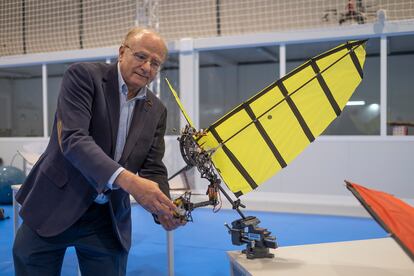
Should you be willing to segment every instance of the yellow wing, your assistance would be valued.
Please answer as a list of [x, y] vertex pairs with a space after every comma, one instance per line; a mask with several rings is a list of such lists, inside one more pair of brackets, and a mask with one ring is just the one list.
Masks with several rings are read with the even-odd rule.
[[194, 128], [194, 125], [192, 121], [186, 112], [179, 98], [177, 93], [174, 89], [166, 77], [165, 79], [169, 87], [172, 94], [173, 94], [176, 101], [181, 111], [189, 125]]
[[213, 150], [212, 161], [224, 182], [234, 194], [238, 197], [254, 189], [292, 161], [340, 114], [349, 99], [361, 81], [363, 76], [362, 70], [365, 60], [365, 52], [364, 45], [366, 41], [352, 41], [339, 46], [311, 59], [232, 110], [214, 123], [207, 129], [204, 136], [199, 136], [197, 142], [204, 150]]

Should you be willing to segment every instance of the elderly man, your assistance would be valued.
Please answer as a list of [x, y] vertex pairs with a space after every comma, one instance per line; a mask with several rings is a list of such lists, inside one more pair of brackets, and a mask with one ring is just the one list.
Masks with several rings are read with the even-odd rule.
[[13, 252], [16, 275], [59, 275], [65, 251], [68, 246], [75, 247], [82, 275], [125, 275], [128, 254], [131, 244], [131, 219], [130, 194], [167, 230], [174, 229], [183, 224], [173, 216], [175, 207], [169, 198], [167, 172], [162, 160], [164, 153], [164, 137], [166, 126], [166, 108], [146, 86], [155, 78], [167, 56], [167, 48], [163, 39], [155, 32], [147, 29], [135, 28], [128, 33], [119, 49], [118, 63], [111, 65], [100, 63], [78, 63], [71, 66], [64, 75], [58, 102], [53, 129], [48, 147], [32, 170], [15, 199], [22, 205], [21, 212], [23, 223], [19, 229], [14, 243]]

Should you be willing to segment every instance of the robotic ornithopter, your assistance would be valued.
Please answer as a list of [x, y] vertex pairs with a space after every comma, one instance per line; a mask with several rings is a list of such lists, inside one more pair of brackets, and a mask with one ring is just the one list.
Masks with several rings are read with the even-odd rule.
[[250, 258], [270, 258], [275, 255], [269, 252], [269, 248], [277, 248], [276, 240], [267, 229], [258, 227], [259, 221], [256, 217], [250, 216], [246, 217], [239, 208], [244, 206], [239, 199], [233, 201], [221, 185], [221, 180], [215, 172], [210, 155], [214, 154], [214, 150], [206, 150], [197, 143], [197, 139], [206, 133], [202, 131], [196, 131], [191, 121], [184, 110], [175, 91], [167, 80], [167, 82], [179, 105], [188, 123], [182, 131], [181, 135], [178, 139], [182, 156], [187, 165], [181, 170], [171, 177], [172, 178], [183, 171], [187, 170], [192, 167], [196, 167], [200, 173], [201, 177], [207, 179], [209, 183], [207, 190], [208, 200], [196, 203], [191, 202], [191, 192], [187, 192], [173, 201], [177, 206], [176, 215], [181, 219], [187, 221], [192, 221], [192, 217], [191, 213], [195, 208], [212, 205], [215, 209], [220, 204], [219, 199], [220, 191], [224, 195], [241, 217], [241, 219], [232, 222], [232, 227], [225, 224], [229, 231], [232, 237], [232, 244], [237, 245], [247, 244], [246, 248], [243, 252]]
[[203, 177], [209, 181], [207, 190], [208, 200], [197, 203], [191, 202], [191, 193], [186, 193], [174, 201], [177, 206], [177, 216], [186, 221], [192, 221], [191, 213], [195, 208], [211, 205], [216, 208], [219, 204], [220, 192], [224, 195], [241, 217], [227, 226], [228, 230], [232, 237], [232, 243], [236, 245], [246, 244], [247, 248], [243, 252], [250, 258], [258, 258], [273, 257], [268, 248], [277, 248], [276, 240], [267, 229], [258, 227], [259, 221], [256, 217], [246, 216], [239, 209], [244, 206], [239, 199], [233, 201], [221, 185], [222, 180], [237, 198], [253, 190], [283, 168], [304, 150], [341, 112], [363, 78], [363, 67], [365, 60], [365, 41], [351, 41], [338, 46], [309, 60], [267, 87], [223, 116], [205, 130], [197, 130], [186, 113], [173, 87], [167, 82], [187, 122], [178, 139], [182, 156], [187, 165], [174, 176], [195, 166]]

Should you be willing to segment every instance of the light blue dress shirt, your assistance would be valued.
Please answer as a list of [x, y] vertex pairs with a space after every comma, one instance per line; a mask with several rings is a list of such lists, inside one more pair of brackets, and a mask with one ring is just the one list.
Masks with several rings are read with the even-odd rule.
[[[128, 93], [128, 89], [126, 84], [121, 74], [120, 69], [119, 62], [117, 66], [118, 70], [118, 81], [119, 89], [120, 109], [120, 113], [119, 124], [115, 149], [114, 160], [118, 162], [120, 160], [125, 144], [130, 126], [136, 101], [146, 98], [147, 91], [147, 87], [143, 87], [137, 94], [134, 98], [128, 100], [127, 97]], [[123, 166], [118, 169], [114, 173], [108, 181], [107, 185], [108, 189], [118, 189], [119, 187], [113, 184], [118, 175], [124, 170]], [[101, 204], [108, 202], [108, 196], [102, 193], [96, 197], [95, 202]]]

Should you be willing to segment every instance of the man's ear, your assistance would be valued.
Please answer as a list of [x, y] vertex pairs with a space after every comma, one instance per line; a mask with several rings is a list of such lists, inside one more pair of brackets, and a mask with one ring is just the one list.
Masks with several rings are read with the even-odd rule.
[[121, 61], [125, 51], [125, 47], [122, 46], [122, 44], [119, 48], [118, 55], [118, 61]]

